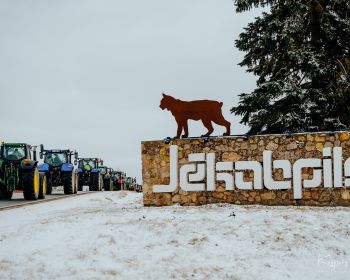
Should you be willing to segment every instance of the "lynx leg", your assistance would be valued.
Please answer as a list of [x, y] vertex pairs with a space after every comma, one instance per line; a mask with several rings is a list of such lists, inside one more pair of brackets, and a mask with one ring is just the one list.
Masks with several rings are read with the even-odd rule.
[[188, 122], [186, 119], [183, 123], [184, 133], [182, 136], [182, 138], [187, 138], [189, 133], [188, 132]]
[[231, 123], [227, 121], [225, 122], [227, 122], [226, 127], [226, 133], [224, 133], [224, 136], [229, 136], [231, 133], [230, 129]]
[[181, 136], [184, 124], [184, 120], [181, 118], [176, 118], [177, 126], [178, 126], [177, 129], [177, 134], [176, 138], [181, 138]]
[[204, 137], [210, 136], [210, 135], [213, 131], [214, 130], [210, 119], [202, 119], [202, 122], [204, 126], [208, 129], [208, 132], [204, 135], [201, 136]]
[[177, 133], [176, 138], [180, 138], [182, 131], [182, 125], [178, 123]]
[[219, 125], [227, 127], [226, 128], [226, 133], [225, 131], [224, 136], [229, 136], [230, 134], [230, 129], [231, 123], [226, 120], [222, 115], [222, 113], [220, 113], [220, 115], [212, 121], [215, 123]]

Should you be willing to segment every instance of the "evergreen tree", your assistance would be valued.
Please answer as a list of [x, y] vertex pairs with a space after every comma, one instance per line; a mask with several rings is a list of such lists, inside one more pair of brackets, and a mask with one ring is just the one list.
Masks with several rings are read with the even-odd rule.
[[236, 42], [236, 47], [246, 53], [243, 60], [239, 65], [247, 67], [247, 71], [257, 76], [257, 87], [253, 92], [240, 94], [240, 101], [238, 106], [232, 108], [231, 112], [243, 117], [241, 122], [250, 126], [250, 133], [272, 133], [304, 131], [313, 125], [326, 130], [328, 121], [350, 125], [350, 0], [235, 0], [236, 11], [240, 13], [256, 7], [268, 7], [271, 11], [265, 12], [253, 22], [249, 24]]

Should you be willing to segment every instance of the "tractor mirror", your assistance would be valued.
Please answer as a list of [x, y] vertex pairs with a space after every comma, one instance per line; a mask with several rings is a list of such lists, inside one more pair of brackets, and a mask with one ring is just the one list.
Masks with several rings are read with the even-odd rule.
[[44, 147], [42, 143], [40, 146], [40, 153], [42, 154], [44, 150]]
[[74, 154], [76, 160], [78, 157], [78, 152], [75, 151]]
[[39, 154], [40, 159], [43, 159], [43, 153], [41, 151]]
[[33, 160], [36, 161], [37, 161], [37, 153], [35, 149], [33, 152]]

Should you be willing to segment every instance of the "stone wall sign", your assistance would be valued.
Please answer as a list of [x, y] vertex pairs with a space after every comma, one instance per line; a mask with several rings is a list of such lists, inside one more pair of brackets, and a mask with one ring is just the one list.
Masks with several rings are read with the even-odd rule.
[[224, 137], [212, 139], [205, 141], [201, 139], [174, 140], [169, 145], [160, 141], [142, 142], [142, 149], [144, 205], [170, 205], [174, 203], [179, 203], [185, 205], [198, 205], [208, 203], [224, 202], [240, 204], [251, 204], [255, 203], [273, 205], [341, 205], [350, 206], [350, 159], [349, 138], [347, 132], [334, 133], [256, 136], [247, 138], [237, 137]]

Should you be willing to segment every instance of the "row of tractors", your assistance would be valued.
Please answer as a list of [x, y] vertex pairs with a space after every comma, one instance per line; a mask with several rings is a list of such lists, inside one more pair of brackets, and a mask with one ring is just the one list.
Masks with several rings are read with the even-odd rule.
[[[90, 191], [96, 191], [128, 190], [141, 191], [141, 186], [136, 183], [136, 178], [126, 177], [125, 173], [121, 171], [117, 171], [104, 165], [102, 160], [97, 158], [79, 158], [77, 151], [54, 149], [49, 150], [40, 145], [39, 158], [43, 159], [43, 163], [39, 164], [37, 158], [37, 150], [38, 146], [33, 146], [23, 143], [2, 143], [0, 153], [0, 199], [11, 199], [14, 191], [19, 190], [23, 191], [24, 199], [29, 200], [44, 199], [46, 194], [51, 194], [54, 188], [63, 186], [64, 194], [75, 194], [79, 191], [82, 191], [84, 186], [88, 186]], [[71, 162], [74, 155], [74, 164]]]

